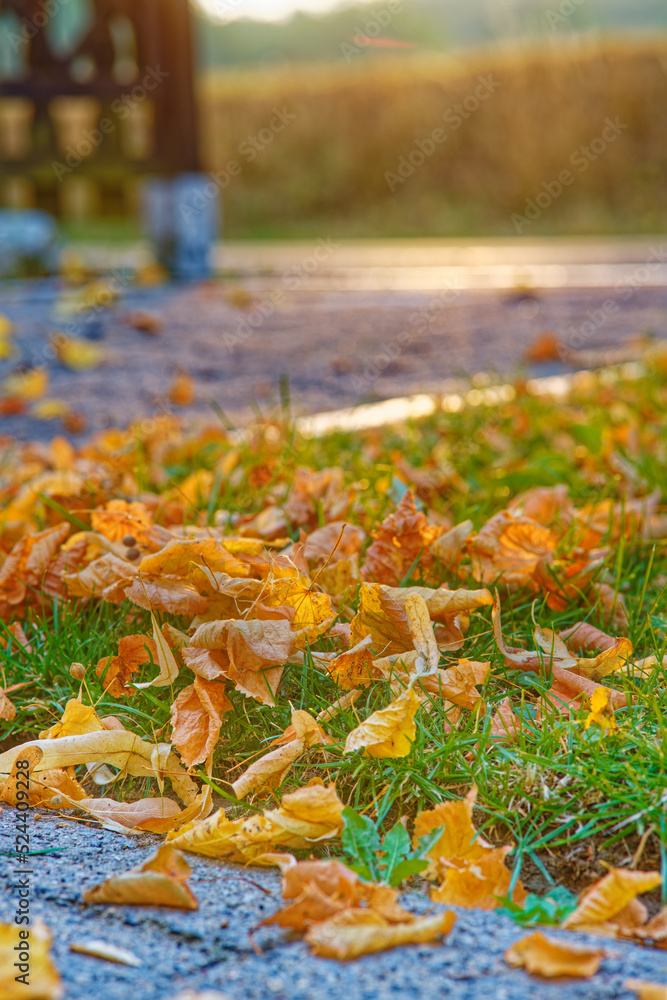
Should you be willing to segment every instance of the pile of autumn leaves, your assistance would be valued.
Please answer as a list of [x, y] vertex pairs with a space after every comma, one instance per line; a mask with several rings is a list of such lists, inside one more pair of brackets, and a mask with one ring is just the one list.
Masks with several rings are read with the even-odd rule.
[[[507, 664], [541, 674], [546, 692], [536, 699], [536, 712], [589, 710], [586, 724], [611, 730], [627, 696], [607, 683], [610, 676], [651, 670], [651, 661], [633, 659], [623, 601], [604, 578], [604, 567], [617, 540], [665, 534], [655, 495], [575, 508], [564, 487], [531, 489], [475, 532], [470, 521], [454, 525], [428, 519], [409, 491], [370, 537], [354, 523], [358, 488], [344, 485], [342, 469], [298, 470], [287, 500], [236, 520], [232, 535], [224, 517], [211, 527], [203, 514], [216, 476], [231, 474], [234, 464], [225, 448], [216, 469], [195, 472], [177, 487], [153, 493], [139, 491], [121, 432], [107, 432], [76, 453], [62, 438], [47, 448], [30, 446], [17, 465], [21, 473], [3, 487], [0, 582], [0, 614], [9, 627], [17, 658], [31, 646], [19, 622], [29, 608], [46, 622], [54, 600], [127, 602], [151, 613], [151, 634], [132, 632], [95, 665], [72, 664], [71, 674], [82, 680], [92, 670], [119, 704], [145, 687], [170, 689], [185, 674], [189, 680], [172, 703], [170, 741], [146, 741], [113, 715], [102, 717], [79, 696], [68, 703], [62, 719], [35, 739], [0, 754], [1, 800], [14, 803], [18, 759], [31, 761], [33, 806], [77, 809], [115, 829], [167, 833], [169, 847], [244, 862], [274, 863], [283, 867], [288, 905], [274, 921], [303, 930], [317, 953], [346, 957], [398, 943], [429, 940], [446, 933], [454, 919], [448, 913], [418, 920], [397, 906], [395, 890], [365, 884], [337, 862], [296, 862], [275, 850], [309, 849], [340, 838], [343, 806], [334, 787], [316, 782], [285, 795], [280, 806], [246, 818], [229, 819], [221, 809], [212, 816], [210, 787], [192, 777], [199, 765], [212, 774], [214, 750], [224, 739], [224, 715], [243, 696], [273, 706], [285, 668], [310, 656], [313, 668], [338, 686], [341, 696], [315, 715], [295, 710], [289, 728], [231, 784], [237, 798], [273, 793], [305, 750], [320, 752], [324, 761], [339, 753], [395, 758], [407, 756], [416, 735], [416, 718], [439, 705], [447, 727], [456, 727], [465, 710], [483, 721], [487, 709], [479, 689], [490, 675], [490, 663], [450, 656], [463, 647], [471, 614], [491, 605], [495, 637]], [[503, 859], [511, 848], [493, 848], [475, 834], [471, 797], [418, 814], [414, 837], [444, 827], [428, 858], [434, 901], [490, 908], [509, 892], [510, 874]], [[608, 634], [582, 621], [562, 635], [537, 627], [534, 650], [508, 645], [502, 633], [500, 602], [486, 587], [546, 593], [549, 606], [559, 610], [577, 601], [584, 619], [594, 607], [608, 623]], [[579, 921], [626, 935], [667, 941], [667, 916], [647, 923], [633, 897], [655, 885], [655, 873], [616, 873], [612, 903]], [[366, 688], [388, 691], [387, 705], [357, 722], [340, 748], [326, 731], [327, 721], [351, 708]], [[90, 794], [81, 782], [112, 787], [119, 774], [156, 779], [158, 794], [130, 803]], [[185, 442], [173, 426], [146, 444], [155, 482], [171, 448], [192, 455], [212, 438]], [[492, 741], [515, 741], [522, 724], [508, 696], [489, 720]], [[0, 718], [13, 719], [12, 685], [0, 694]], [[148, 664], [153, 678], [139, 683], [135, 676]], [[180, 803], [162, 793], [167, 779]], [[523, 889], [516, 883], [513, 900], [521, 903]], [[111, 901], [103, 886], [94, 901]], [[183, 878], [167, 874], [167, 881], [182, 886]], [[403, 585], [416, 575], [422, 586]], [[178, 614], [181, 629], [166, 619]]]

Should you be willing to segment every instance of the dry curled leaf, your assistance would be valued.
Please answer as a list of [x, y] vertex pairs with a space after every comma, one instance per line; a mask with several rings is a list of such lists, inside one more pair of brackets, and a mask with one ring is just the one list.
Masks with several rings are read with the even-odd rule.
[[571, 977], [576, 978], [589, 978], [597, 972], [606, 954], [604, 950], [572, 945], [561, 940], [547, 937], [539, 930], [518, 941], [505, 952], [505, 960], [510, 966], [525, 968], [530, 974], [543, 978]]
[[432, 943], [446, 936], [451, 931], [456, 919], [454, 912], [447, 911], [431, 916], [421, 917], [407, 923], [388, 924], [378, 917], [373, 918], [373, 911], [361, 909], [343, 912], [324, 922], [313, 924], [304, 936], [311, 949], [312, 953], [323, 957], [346, 960], [408, 944], [423, 944]]
[[663, 883], [659, 871], [639, 871], [624, 869], [611, 869], [608, 873], [580, 896], [577, 908], [564, 920], [563, 927], [570, 929], [583, 930], [593, 933], [604, 933], [610, 936], [618, 936], [615, 923], [623, 912], [639, 895], [655, 888]]
[[224, 684], [195, 677], [194, 683], [182, 689], [172, 705], [171, 716], [173, 743], [188, 769], [205, 761], [212, 753], [218, 741], [222, 725], [222, 716], [233, 707], [226, 695]]
[[220, 810], [207, 819], [188, 824], [168, 835], [168, 841], [181, 849], [208, 856], [243, 862], [259, 861], [260, 856], [275, 847], [298, 849], [337, 838], [343, 827], [342, 811], [343, 805], [332, 786], [309, 785], [285, 795], [279, 808], [232, 821]]
[[390, 758], [404, 757], [409, 754], [416, 736], [415, 714], [421, 703], [419, 698], [413, 690], [408, 690], [385, 708], [373, 713], [347, 736], [344, 752], [349, 753], [362, 749], [368, 756]]
[[90, 904], [104, 904], [160, 906], [194, 910], [198, 908], [197, 900], [186, 882], [191, 873], [191, 868], [179, 850], [168, 844], [162, 844], [154, 854], [139, 866], [121, 874], [112, 876], [104, 882], [83, 892], [83, 902]]
[[667, 984], [660, 984], [641, 980], [631, 979], [624, 982], [623, 988], [635, 992], [639, 1000], [667, 1000]]
[[232, 788], [238, 799], [246, 797], [249, 793], [266, 789], [273, 790], [280, 785], [291, 766], [308, 748], [321, 744], [331, 742], [314, 718], [304, 711], [300, 710], [292, 714], [291, 726], [283, 737], [276, 741], [282, 745], [264, 755], [254, 763], [237, 779], [232, 784]]

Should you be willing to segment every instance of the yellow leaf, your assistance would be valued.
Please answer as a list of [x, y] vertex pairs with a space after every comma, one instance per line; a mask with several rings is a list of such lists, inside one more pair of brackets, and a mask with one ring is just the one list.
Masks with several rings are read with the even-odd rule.
[[596, 926], [608, 923], [621, 913], [639, 894], [649, 891], [661, 885], [662, 879], [659, 872], [651, 871], [646, 872], [623, 869], [611, 869], [611, 871], [582, 894], [576, 910], [567, 917], [562, 926], [570, 929], [590, 929], [594, 934]]
[[630, 979], [623, 983], [624, 989], [631, 990], [635, 992], [640, 1000], [667, 1000], [667, 984], [661, 984], [645, 981]]
[[87, 890], [83, 894], [83, 901], [90, 904], [104, 904], [162, 906], [194, 910], [198, 908], [197, 900], [185, 882], [191, 873], [191, 869], [179, 850], [168, 844], [162, 844], [155, 853], [140, 866], [118, 875], [113, 876], [99, 885]]
[[362, 748], [368, 756], [394, 758], [408, 756], [416, 736], [415, 714], [421, 703], [419, 698], [413, 690], [408, 690], [384, 709], [376, 711], [347, 736], [344, 753], [350, 753]]
[[[457, 858], [451, 861], [439, 860], [434, 869], [443, 880], [440, 886], [431, 890], [431, 899], [445, 904], [459, 906], [464, 908], [490, 910], [502, 905], [501, 898], [509, 896], [511, 873], [504, 862], [507, 848], [487, 849], [477, 858]], [[511, 896], [512, 901], [520, 905], [526, 897], [526, 893], [519, 879]]]
[[407, 596], [405, 607], [408, 625], [413, 641], [414, 647], [418, 654], [418, 658], [415, 664], [415, 671], [418, 676], [432, 674], [438, 669], [439, 653], [427, 605], [423, 597], [417, 593], [412, 593]]
[[329, 920], [313, 924], [306, 933], [305, 940], [310, 944], [312, 953], [323, 957], [346, 960], [408, 944], [424, 944], [433, 942], [445, 936], [451, 931], [456, 919], [454, 912], [446, 911], [433, 916], [421, 917], [407, 923], [387, 924], [371, 912], [362, 909], [351, 912], [352, 920], [345, 911]]
[[[25, 929], [12, 923], [0, 923], [0, 994], [3, 1000], [60, 1000], [64, 995], [59, 974], [50, 956], [51, 938], [50, 929], [39, 919], [31, 921], [28, 939], [19, 935], [28, 933]], [[29, 939], [29, 948], [24, 953], [19, 947]], [[16, 976], [25, 974], [27, 982], [16, 982]], [[27, 968], [16, 967], [17, 961]]]
[[566, 976], [576, 978], [590, 978], [598, 971], [602, 959], [607, 953], [603, 950], [572, 945], [545, 936], [542, 932], [537, 931], [518, 941], [505, 952], [505, 961], [511, 966], [525, 968], [530, 974], [544, 978], [556, 978]]
[[42, 400], [34, 404], [29, 414], [35, 419], [44, 420], [48, 420], [65, 416], [71, 412], [71, 406], [67, 401], [56, 398]]
[[9, 396], [15, 396], [33, 402], [43, 396], [48, 385], [49, 377], [48, 371], [44, 368], [36, 368], [15, 373], [8, 376], [2, 381], [2, 391]]
[[54, 739], [43, 739], [22, 744], [0, 754], [0, 774], [9, 774], [16, 760], [29, 748], [35, 748], [41, 751], [41, 758], [34, 768], [35, 772], [90, 763], [102, 762], [117, 768], [122, 772], [139, 777], [155, 777], [161, 780], [163, 772], [169, 777], [180, 797], [188, 802], [193, 800], [197, 786], [187, 775], [168, 744], [152, 744], [144, 741], [134, 733], [124, 730], [102, 730], [97, 732], [70, 735]]
[[50, 337], [51, 344], [59, 361], [68, 368], [77, 371], [84, 371], [96, 368], [105, 360], [106, 351], [98, 345], [91, 342], [69, 337], [65, 334], [58, 333]]
[[171, 649], [159, 628], [155, 614], [151, 611], [151, 616], [153, 627], [153, 641], [155, 645], [156, 656], [160, 670], [157, 676], [148, 682], [137, 683], [133, 685], [138, 689], [144, 689], [152, 686], [157, 687], [171, 686], [179, 675], [179, 666]]
[[277, 846], [293, 849], [307, 848], [316, 843], [337, 838], [343, 827], [342, 811], [343, 805], [332, 786], [310, 785], [283, 796], [281, 808], [230, 821], [221, 809], [207, 819], [192, 823], [167, 835], [167, 841], [182, 849], [207, 856], [243, 862], [259, 861], [259, 856]]
[[419, 839], [439, 827], [444, 828], [439, 839], [427, 856], [434, 861], [442, 857], [447, 859], [460, 858], [479, 859], [492, 847], [483, 837], [477, 835], [477, 831], [472, 822], [472, 815], [477, 796], [477, 789], [474, 785], [464, 799], [442, 803], [429, 810], [422, 811], [416, 816], [414, 834], [415, 847]]
[[253, 792], [265, 789], [273, 790], [280, 785], [291, 766], [307, 748], [328, 742], [328, 738], [314, 718], [304, 711], [300, 710], [292, 713], [292, 724], [287, 732], [294, 737], [263, 756], [249, 767], [232, 785], [235, 795], [240, 799]]

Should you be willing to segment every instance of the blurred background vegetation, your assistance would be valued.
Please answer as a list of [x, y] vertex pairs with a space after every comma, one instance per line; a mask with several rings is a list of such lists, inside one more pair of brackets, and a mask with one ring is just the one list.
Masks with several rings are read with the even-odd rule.
[[[667, 230], [667, 3], [663, 0], [397, 0], [342, 5], [326, 14], [298, 13], [278, 23], [243, 18], [243, 0], [196, 0], [195, 15], [201, 143], [204, 168], [217, 175], [222, 190], [226, 236], [236, 238], [425, 236], [509, 236], [518, 233], [512, 218], [551, 186], [563, 170], [571, 170], [575, 179], [521, 231], [524, 235], [653, 233]], [[136, 196], [127, 196], [130, 219], [98, 218], [81, 197], [63, 198], [71, 230], [79, 234], [133, 233]], [[621, 134], [583, 168], [573, 166], [572, 156], [601, 137], [607, 118], [622, 123]], [[392, 185], [387, 176], [394, 173], [440, 126], [448, 137], [410, 173]], [[455, 129], [451, 110], [470, 97], [490, 73], [497, 88]], [[276, 107], [292, 116], [287, 127], [270, 132]], [[86, 0], [67, 0], [72, 17]], [[12, 56], [0, 43], [0, 64]], [[134, 130], [143, 129], [140, 108]]]

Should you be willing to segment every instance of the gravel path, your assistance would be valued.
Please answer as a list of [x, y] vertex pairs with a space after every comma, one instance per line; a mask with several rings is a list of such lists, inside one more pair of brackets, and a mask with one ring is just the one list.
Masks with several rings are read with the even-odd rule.
[[[249, 283], [253, 291], [233, 292], [229, 279], [191, 287], [125, 288], [119, 302], [111, 309], [87, 314], [84, 323], [72, 328], [75, 334], [98, 338], [108, 353], [103, 366], [84, 372], [71, 371], [55, 360], [48, 344], [49, 333], [64, 327], [53, 313], [57, 287], [51, 280], [0, 285], [0, 310], [15, 323], [15, 356], [0, 362], [0, 380], [21, 365], [45, 365], [49, 373], [48, 398], [66, 399], [86, 420], [85, 433], [174, 410], [165, 392], [178, 369], [189, 372], [194, 381], [195, 400], [188, 410], [213, 419], [212, 401], [239, 422], [249, 418], [252, 399], [264, 407], [277, 400], [280, 375], [288, 376], [295, 413], [310, 413], [422, 391], [441, 392], [449, 379], [492, 369], [505, 374], [517, 369], [528, 346], [545, 330], [554, 331], [564, 343], [610, 299], [618, 309], [593, 326], [583, 345], [588, 351], [620, 346], [631, 335], [646, 331], [667, 338], [667, 288], [639, 287], [626, 302], [615, 288], [565, 288], [538, 290], [376, 291], [288, 291], [282, 277]], [[0, 432], [24, 439], [47, 439], [61, 431], [60, 419], [39, 421], [25, 415], [0, 417]], [[138, 309], [156, 311], [164, 321], [163, 329], [152, 337], [126, 324], [127, 313]], [[545, 375], [568, 369], [557, 361], [527, 366], [530, 374]]]
[[[58, 852], [33, 856], [31, 914], [42, 917], [53, 930], [55, 959], [66, 986], [66, 1000], [87, 1000], [96, 996], [109, 1000], [172, 1000], [183, 988], [217, 989], [231, 1000], [312, 1000], [316, 998], [360, 1000], [436, 1000], [564, 1000], [630, 1000], [636, 996], [622, 985], [630, 977], [667, 983], [667, 954], [616, 942], [602, 942], [611, 953], [594, 979], [542, 982], [510, 968], [502, 961], [503, 950], [525, 933], [506, 918], [480, 911], [459, 911], [453, 932], [441, 945], [405, 947], [345, 964], [310, 956], [307, 947], [274, 927], [260, 930], [256, 937], [265, 954], [258, 956], [251, 947], [247, 931], [280, 906], [279, 877], [273, 870], [236, 867], [188, 854], [188, 860], [194, 870], [189, 883], [201, 905], [197, 912], [109, 906], [85, 906], [80, 902], [82, 889], [144, 860], [159, 841], [153, 836], [126, 837], [49, 816], [31, 814], [31, 848], [36, 851], [58, 848]], [[6, 807], [0, 817], [0, 920], [13, 919], [12, 864], [15, 811]], [[130, 950], [144, 962], [140, 968], [132, 968], [69, 952], [69, 944], [97, 938]], [[403, 902], [415, 911], [425, 911], [431, 904], [422, 896], [411, 893]], [[600, 944], [599, 940], [556, 932], [568, 940]]]

